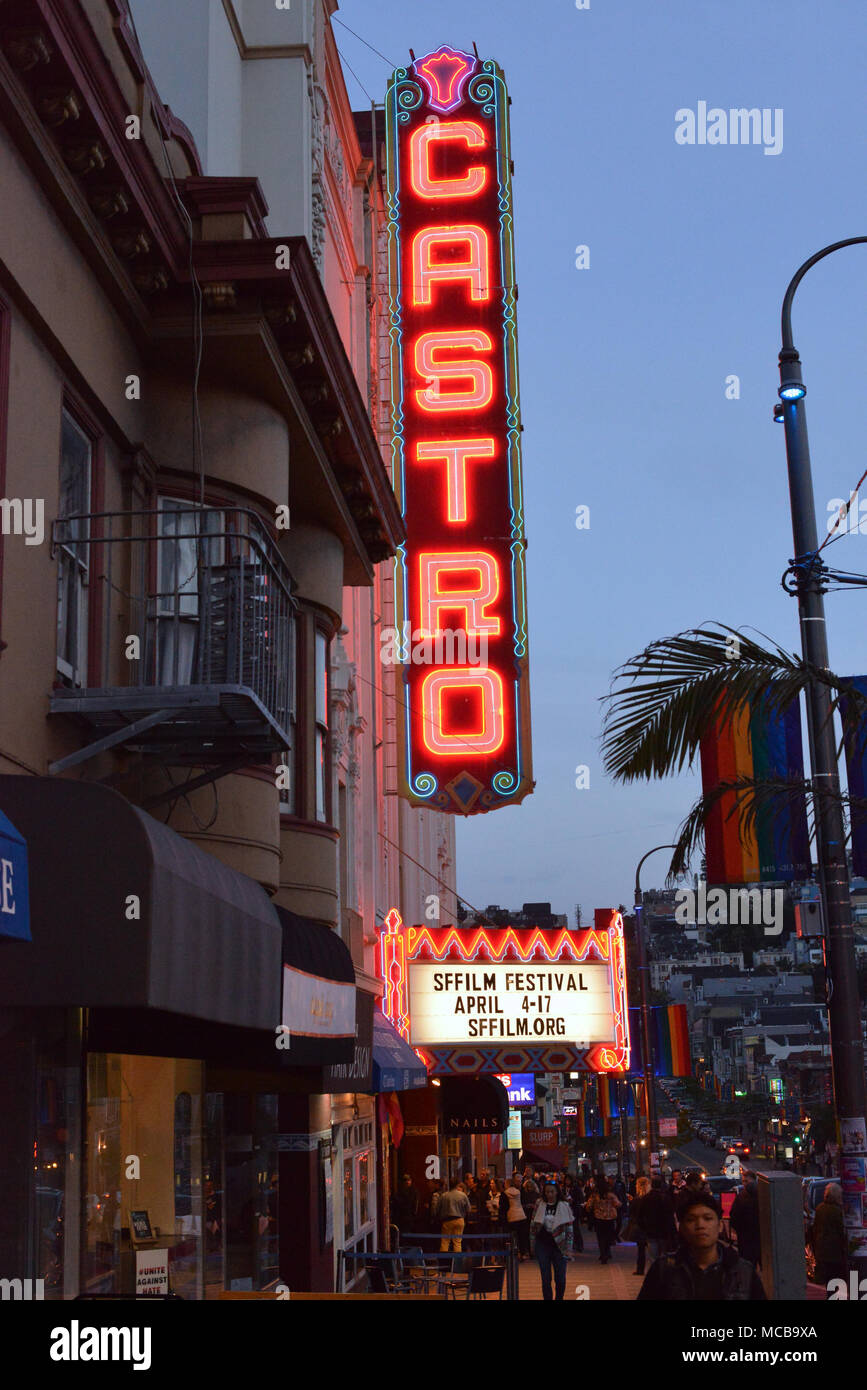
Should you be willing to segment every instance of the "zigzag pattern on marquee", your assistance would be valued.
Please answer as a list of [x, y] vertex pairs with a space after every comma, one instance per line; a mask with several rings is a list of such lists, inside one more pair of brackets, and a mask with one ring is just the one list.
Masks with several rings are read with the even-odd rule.
[[452, 1075], [484, 1073], [525, 1072], [543, 1073], [570, 1070], [588, 1070], [588, 1050], [565, 1044], [532, 1046], [491, 1047], [417, 1048], [431, 1075]]
[[556, 933], [539, 929], [519, 932], [512, 928], [478, 928], [474, 931], [452, 926], [439, 928], [417, 926], [407, 928], [408, 958], [413, 961], [431, 958], [442, 962], [449, 957], [467, 962], [478, 960], [502, 961], [512, 959], [528, 962], [532, 959], [554, 962], [570, 959], [580, 963], [594, 957], [603, 961], [609, 961], [610, 949], [608, 932], [590, 929], [576, 932], [566, 928]]

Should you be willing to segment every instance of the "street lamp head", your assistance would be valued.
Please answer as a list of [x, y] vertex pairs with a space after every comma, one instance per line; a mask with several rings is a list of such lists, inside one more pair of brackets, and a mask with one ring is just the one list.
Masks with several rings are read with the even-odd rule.
[[773, 419], [775, 423], [784, 423], [785, 416], [784, 411], [784, 406], [782, 402], [778, 400], [773, 407]]
[[804, 398], [806, 394], [806, 388], [802, 381], [789, 379], [783, 382], [780, 387], [778, 393], [782, 401], [792, 401]]

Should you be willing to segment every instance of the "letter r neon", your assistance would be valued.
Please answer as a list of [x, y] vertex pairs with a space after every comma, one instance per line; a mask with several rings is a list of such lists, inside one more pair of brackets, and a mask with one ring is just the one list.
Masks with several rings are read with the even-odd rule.
[[[499, 596], [499, 564], [493, 555], [479, 550], [444, 554], [422, 553], [419, 558], [420, 592], [420, 630], [422, 637], [432, 637], [442, 629], [441, 617], [442, 611], [463, 611], [466, 636], [498, 635], [502, 624], [499, 618], [485, 613], [485, 608]], [[441, 587], [441, 577], [448, 575], [474, 575], [478, 582], [447, 590]]]

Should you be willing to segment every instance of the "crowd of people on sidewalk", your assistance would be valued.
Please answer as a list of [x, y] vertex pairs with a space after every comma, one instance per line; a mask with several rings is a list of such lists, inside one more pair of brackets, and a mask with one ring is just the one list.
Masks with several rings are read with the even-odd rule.
[[[638, 1300], [754, 1301], [766, 1297], [757, 1269], [760, 1264], [759, 1204], [755, 1176], [747, 1173], [724, 1223], [721, 1200], [699, 1172], [673, 1171], [668, 1180], [659, 1175], [632, 1178], [628, 1185], [619, 1173], [613, 1178], [583, 1170], [578, 1176], [565, 1171], [541, 1173], [529, 1166], [502, 1180], [485, 1169], [446, 1181], [432, 1182], [426, 1200], [420, 1198], [409, 1178], [404, 1177], [393, 1204], [394, 1219], [402, 1232], [438, 1234], [440, 1252], [461, 1251], [463, 1235], [514, 1235], [519, 1261], [537, 1260], [544, 1299], [564, 1299], [568, 1262], [584, 1251], [584, 1228], [595, 1233], [600, 1265], [609, 1264], [614, 1245], [633, 1242], [636, 1249], [635, 1275], [643, 1278]], [[829, 1214], [820, 1209], [817, 1218], [823, 1273], [834, 1264], [835, 1209]], [[833, 1209], [834, 1192], [827, 1202]]]

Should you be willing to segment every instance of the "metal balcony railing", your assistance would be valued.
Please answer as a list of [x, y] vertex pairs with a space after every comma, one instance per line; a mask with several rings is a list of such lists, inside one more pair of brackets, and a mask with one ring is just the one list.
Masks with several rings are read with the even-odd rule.
[[121, 742], [148, 751], [172, 752], [188, 759], [270, 753], [290, 745], [294, 705], [294, 605], [290, 574], [258, 515], [246, 508], [199, 507], [165, 498], [155, 510], [89, 514], [55, 520], [52, 530], [52, 552], [58, 563], [60, 671], [66, 684], [52, 692], [51, 712], [72, 714], [104, 734], [94, 752]]

